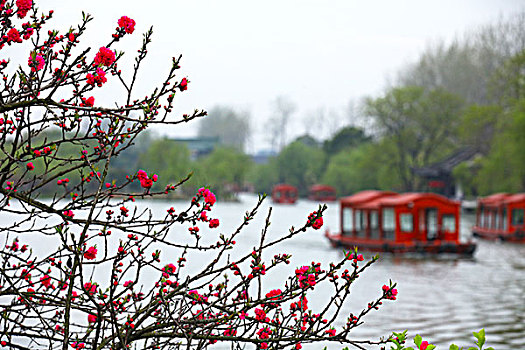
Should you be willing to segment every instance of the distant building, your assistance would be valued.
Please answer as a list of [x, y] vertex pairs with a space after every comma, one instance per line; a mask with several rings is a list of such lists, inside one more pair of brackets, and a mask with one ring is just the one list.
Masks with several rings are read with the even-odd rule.
[[454, 197], [458, 198], [462, 196], [462, 192], [459, 186], [455, 182], [452, 174], [454, 167], [464, 161], [470, 160], [480, 152], [475, 147], [464, 147], [455, 153], [439, 162], [434, 163], [426, 167], [418, 168], [413, 169], [414, 173], [418, 175], [427, 181], [426, 186], [426, 190], [432, 192], [444, 195], [450, 198]]
[[255, 154], [251, 156], [253, 161], [257, 164], [266, 164], [268, 163], [270, 158], [274, 157], [278, 154], [275, 151], [271, 150], [262, 150], [260, 151], [259, 151]]
[[178, 138], [170, 139], [175, 142], [183, 144], [187, 147], [190, 152], [190, 159], [195, 160], [211, 153], [220, 143], [219, 136], [214, 137], [206, 137], [184, 138]]

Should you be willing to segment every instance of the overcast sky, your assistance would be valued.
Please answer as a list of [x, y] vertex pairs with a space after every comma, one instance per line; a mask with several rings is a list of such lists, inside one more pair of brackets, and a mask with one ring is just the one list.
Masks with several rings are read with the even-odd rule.
[[[271, 114], [273, 102], [277, 96], [285, 96], [297, 105], [291, 137], [304, 132], [305, 124], [301, 120], [319, 110], [332, 111], [341, 115], [350, 101], [367, 96], [378, 96], [385, 88], [386, 82], [395, 78], [397, 70], [416, 59], [426, 46], [442, 39], [448, 41], [468, 31], [525, 9], [525, 1], [521, 0], [319, 0], [269, 0], [263, 1], [233, 0], [200, 0], [187, 1], [79, 0], [73, 1], [45, 0], [38, 2], [41, 9], [55, 9], [54, 26], [58, 29], [77, 23], [83, 9], [95, 17], [83, 42], [96, 48], [106, 42], [121, 15], [127, 15], [137, 21], [136, 32], [119, 44], [121, 49], [128, 49], [130, 55], [139, 46], [141, 33], [153, 24], [155, 34], [148, 66], [144, 71], [144, 85], [152, 84], [167, 71], [172, 56], [183, 55], [181, 74], [191, 81], [187, 92], [179, 96], [177, 110], [183, 113], [198, 108], [208, 109], [218, 104], [232, 106], [237, 109], [251, 111], [253, 131], [251, 151], [268, 147], [264, 133], [264, 123]], [[195, 124], [163, 131], [175, 136], [188, 136], [196, 132]]]

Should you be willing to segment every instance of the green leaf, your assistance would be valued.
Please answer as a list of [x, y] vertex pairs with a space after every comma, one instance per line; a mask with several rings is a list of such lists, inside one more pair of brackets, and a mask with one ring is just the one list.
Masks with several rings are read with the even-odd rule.
[[474, 332], [473, 333], [474, 337], [479, 341], [475, 343], [475, 344], [479, 346], [479, 349], [481, 349], [485, 342], [485, 333], [484, 329], [481, 329], [478, 333]]
[[431, 344], [429, 344], [426, 349], [427, 350], [432, 350], [436, 348], [436, 346]]
[[449, 350], [460, 350], [458, 346], [454, 344], [451, 344], [449, 348]]
[[484, 350], [494, 350], [494, 348], [490, 347], [486, 349]]
[[469, 347], [468, 350], [479, 350], [477, 348], [473, 347]]
[[420, 348], [422, 342], [422, 338], [419, 334], [414, 337], [414, 343], [418, 346], [416, 347]]

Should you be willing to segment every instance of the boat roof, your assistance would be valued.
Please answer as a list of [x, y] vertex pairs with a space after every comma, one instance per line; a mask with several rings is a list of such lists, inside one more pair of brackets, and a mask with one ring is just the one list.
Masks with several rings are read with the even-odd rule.
[[384, 206], [390, 206], [405, 205], [423, 200], [428, 200], [437, 201], [447, 205], [459, 206], [459, 202], [450, 199], [444, 196], [438, 194], [432, 193], [426, 193], [415, 192], [411, 193], [404, 193], [397, 196], [386, 197], [381, 199], [380, 204]]
[[498, 193], [483, 197], [478, 199], [478, 204], [482, 204], [488, 206], [496, 206], [500, 205], [510, 197], [512, 196], [511, 194], [507, 193]]
[[393, 195], [393, 196], [384, 197], [380, 197], [370, 201], [364, 202], [362, 202], [356, 205], [355, 206], [356, 209], [379, 209], [384, 199], [395, 197], [397, 195]]
[[277, 184], [273, 186], [273, 191], [281, 190], [296, 191], [297, 191], [297, 188], [295, 186], [288, 184]]
[[334, 187], [328, 185], [318, 184], [314, 184], [308, 189], [311, 191], [330, 191], [334, 192], [336, 191]]
[[341, 198], [340, 201], [341, 204], [352, 205], [357, 205], [363, 203], [372, 201], [376, 199], [384, 197], [397, 195], [397, 193], [390, 191], [368, 190], [358, 192], [353, 195]]
[[514, 194], [507, 197], [504, 202], [507, 204], [512, 204], [521, 202], [525, 202], [525, 193], [516, 193], [518, 194]]

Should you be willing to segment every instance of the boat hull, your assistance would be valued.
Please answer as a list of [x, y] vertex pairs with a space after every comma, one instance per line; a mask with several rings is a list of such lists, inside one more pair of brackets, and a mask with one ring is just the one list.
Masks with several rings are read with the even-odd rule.
[[521, 230], [518, 230], [514, 232], [507, 232], [500, 230], [488, 230], [475, 227], [472, 230], [473, 236], [483, 239], [489, 240], [510, 242], [517, 243], [521, 243], [525, 244], [525, 232]]
[[388, 241], [390, 242], [359, 239], [354, 237], [344, 236], [337, 234], [333, 235], [328, 233], [326, 235], [333, 247], [340, 247], [350, 250], [357, 246], [359, 250], [377, 252], [381, 252], [397, 254], [407, 254], [414, 253], [426, 255], [448, 254], [452, 254], [460, 256], [471, 257], [476, 250], [476, 244], [472, 242], [460, 243], [444, 241], [416, 242], [402, 242]]
[[292, 204], [296, 203], [297, 199], [295, 198], [286, 198], [283, 197], [279, 198], [272, 198], [272, 199], [274, 203], [283, 204]]

